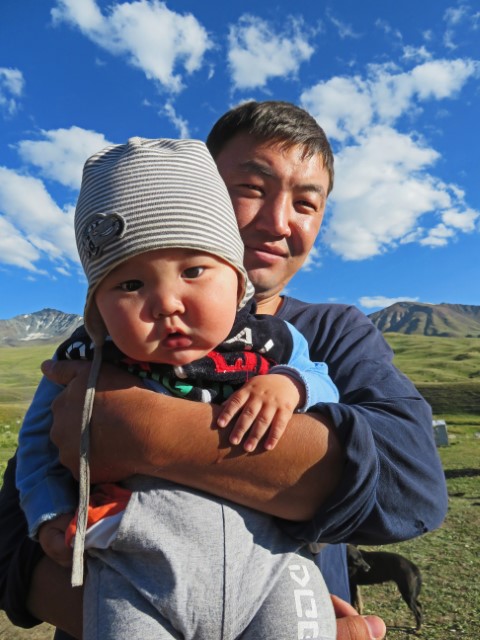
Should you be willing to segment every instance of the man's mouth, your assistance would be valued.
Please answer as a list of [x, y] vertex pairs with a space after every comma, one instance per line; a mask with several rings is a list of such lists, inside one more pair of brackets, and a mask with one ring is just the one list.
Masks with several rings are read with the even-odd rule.
[[280, 246], [274, 245], [262, 245], [248, 246], [247, 244], [246, 249], [249, 253], [254, 255], [258, 258], [267, 262], [276, 261], [280, 259], [284, 259], [288, 256], [288, 252]]

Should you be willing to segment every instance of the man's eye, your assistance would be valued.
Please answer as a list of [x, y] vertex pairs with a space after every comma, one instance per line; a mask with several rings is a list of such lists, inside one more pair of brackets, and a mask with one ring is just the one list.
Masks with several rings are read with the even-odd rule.
[[250, 194], [255, 194], [262, 193], [262, 188], [260, 185], [251, 183], [244, 183], [239, 185], [239, 189]]
[[194, 279], [200, 277], [200, 275], [204, 272], [205, 268], [201, 266], [194, 266], [196, 267], [191, 267], [184, 270], [182, 276], [188, 279]]
[[120, 289], [125, 292], [133, 292], [139, 290], [142, 286], [143, 285], [142, 281], [138, 280], [127, 280], [129, 281], [122, 282], [119, 286]]
[[304, 213], [315, 213], [318, 209], [317, 205], [311, 201], [307, 200], [299, 200], [296, 204], [298, 210]]

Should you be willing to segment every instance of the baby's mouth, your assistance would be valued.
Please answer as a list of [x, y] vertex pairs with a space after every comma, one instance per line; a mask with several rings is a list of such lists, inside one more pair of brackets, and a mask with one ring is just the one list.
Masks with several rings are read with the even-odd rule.
[[170, 349], [181, 348], [185, 348], [189, 347], [192, 343], [192, 339], [190, 337], [179, 331], [171, 331], [162, 341], [162, 345], [166, 348]]

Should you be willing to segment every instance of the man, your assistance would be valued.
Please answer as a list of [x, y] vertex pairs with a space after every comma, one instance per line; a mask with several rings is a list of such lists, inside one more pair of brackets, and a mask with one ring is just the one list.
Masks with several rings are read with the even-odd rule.
[[[312, 359], [327, 362], [331, 376], [342, 394], [339, 405], [321, 404], [313, 414], [295, 415], [279, 445], [273, 451], [249, 455], [228, 443], [228, 434], [214, 428], [218, 408], [160, 396], [134, 386], [132, 378], [105, 368], [97, 392], [92, 425], [92, 467], [94, 480], [118, 480], [137, 472], [158, 476], [218, 495], [278, 517], [280, 527], [307, 541], [383, 544], [413, 537], [437, 527], [446, 513], [446, 492], [443, 472], [434, 445], [429, 408], [410, 382], [391, 365], [392, 352], [367, 318], [353, 308], [340, 305], [308, 305], [279, 294], [302, 265], [316, 240], [333, 182], [333, 159], [327, 140], [315, 121], [302, 110], [283, 102], [248, 103], [228, 112], [214, 127], [207, 142], [230, 192], [245, 247], [245, 265], [256, 290], [259, 313], [275, 314], [295, 325], [308, 338]], [[68, 574], [41, 557], [33, 574], [27, 605], [32, 615], [78, 634], [79, 594], [65, 588]], [[55, 399], [52, 438], [60, 448], [62, 462], [74, 471], [78, 466], [78, 440], [71, 437], [83, 398], [87, 364], [58, 362], [43, 369], [53, 381], [70, 385]], [[319, 563], [333, 593], [348, 598], [346, 562], [343, 546], [333, 545], [319, 555]], [[384, 637], [384, 625], [376, 618], [365, 619], [348, 616], [339, 620], [338, 637], [359, 640]], [[24, 540], [15, 564], [2, 571], [6, 594], [22, 566], [22, 556], [39, 554]], [[346, 604], [338, 603], [340, 616], [351, 613]], [[55, 593], [62, 593], [61, 603], [55, 600]], [[138, 419], [138, 407], [143, 406], [143, 415]]]

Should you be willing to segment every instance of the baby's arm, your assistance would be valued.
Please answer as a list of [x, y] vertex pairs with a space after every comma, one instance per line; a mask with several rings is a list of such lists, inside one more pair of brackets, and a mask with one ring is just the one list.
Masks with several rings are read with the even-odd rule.
[[230, 435], [230, 442], [238, 445], [246, 432], [251, 430], [244, 444], [245, 450], [250, 452], [255, 449], [260, 439], [268, 430], [268, 435], [265, 442], [265, 449], [273, 449], [285, 430], [287, 424], [295, 410], [303, 412], [321, 402], [338, 403], [339, 396], [338, 391], [328, 374], [328, 366], [324, 363], [312, 362], [309, 357], [308, 342], [291, 324], [286, 323], [292, 334], [293, 342], [292, 354], [288, 363], [274, 366], [266, 376], [258, 376], [252, 379], [230, 397], [224, 405], [217, 422], [219, 427], [226, 427], [235, 416], [241, 412]]
[[73, 512], [77, 506], [76, 489], [71, 472], [59, 464], [57, 448], [50, 442], [50, 430], [52, 423], [51, 405], [62, 388], [43, 377], [25, 417], [20, 431], [17, 458], [16, 484], [20, 494], [21, 505], [27, 519], [29, 535], [33, 538], [37, 536], [39, 527], [45, 522], [63, 514]]

